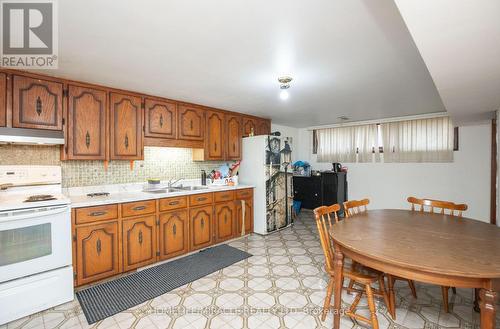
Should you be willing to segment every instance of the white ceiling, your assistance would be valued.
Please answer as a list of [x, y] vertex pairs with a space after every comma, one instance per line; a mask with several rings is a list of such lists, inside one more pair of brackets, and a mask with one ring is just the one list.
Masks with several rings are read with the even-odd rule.
[[[202, 1], [72, 0], [59, 2], [59, 70], [50, 73], [59, 76], [96, 83], [272, 118], [275, 123], [298, 127], [335, 123], [342, 114], [354, 120], [363, 120], [443, 111], [444, 107], [425, 65], [394, 2], [390, 0], [310, 0], [262, 0], [244, 1], [240, 0]], [[294, 77], [287, 102], [280, 101], [277, 76], [288, 74]]]
[[395, 0], [400, 11], [430, 72], [446, 108], [456, 124], [471, 123], [491, 117], [492, 112], [500, 108], [500, 0], [430, 0], [426, 1], [404, 0]]

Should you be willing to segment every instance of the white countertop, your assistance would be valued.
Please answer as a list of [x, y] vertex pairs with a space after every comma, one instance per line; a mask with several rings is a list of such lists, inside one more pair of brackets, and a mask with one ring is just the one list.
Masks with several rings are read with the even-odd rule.
[[[144, 184], [122, 184], [118, 185], [109, 185], [86, 187], [70, 188], [64, 189], [65, 196], [70, 199], [72, 208], [84, 207], [120, 203], [148, 200], [188, 195], [223, 191], [234, 190], [249, 188], [253, 188], [253, 186], [241, 184], [237, 186], [219, 186], [209, 185], [207, 189], [188, 191], [186, 190], [167, 193], [157, 193], [143, 192]], [[107, 196], [88, 197], [86, 194], [95, 192], [108, 192], [111, 193]]]

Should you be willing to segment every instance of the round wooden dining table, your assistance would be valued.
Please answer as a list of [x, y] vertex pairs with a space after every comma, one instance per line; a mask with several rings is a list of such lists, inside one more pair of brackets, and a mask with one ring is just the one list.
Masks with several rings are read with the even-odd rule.
[[[334, 293], [334, 329], [340, 328], [342, 276], [345, 257], [387, 274], [417, 281], [450, 287], [479, 288], [479, 300], [481, 329], [494, 329], [495, 325], [497, 292], [500, 291], [500, 228], [480, 221], [440, 214], [415, 211], [385, 209], [383, 210], [370, 210], [340, 221], [332, 226], [329, 232], [334, 242], [334, 278], [335, 282]], [[389, 294], [395, 295], [390, 286]]]

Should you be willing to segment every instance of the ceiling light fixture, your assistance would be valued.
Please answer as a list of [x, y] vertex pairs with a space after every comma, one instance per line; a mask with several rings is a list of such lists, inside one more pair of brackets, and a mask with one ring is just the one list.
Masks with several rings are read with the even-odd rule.
[[288, 90], [286, 90], [290, 88], [290, 83], [293, 79], [292, 77], [286, 76], [282, 76], [284, 77], [279, 77], [278, 80], [280, 84], [280, 90], [281, 88], [280, 97], [283, 101], [284, 100], [288, 99], [289, 95]]

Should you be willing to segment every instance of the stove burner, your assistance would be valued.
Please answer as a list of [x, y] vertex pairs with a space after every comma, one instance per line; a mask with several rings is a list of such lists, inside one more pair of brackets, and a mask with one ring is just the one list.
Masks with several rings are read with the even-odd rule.
[[106, 192], [98, 192], [96, 193], [90, 193], [86, 195], [89, 197], [94, 197], [105, 196], [109, 196], [110, 193]]
[[37, 202], [42, 201], [57, 200], [55, 199], [57, 198], [52, 195], [31, 195], [33, 196], [29, 196], [24, 202]]

